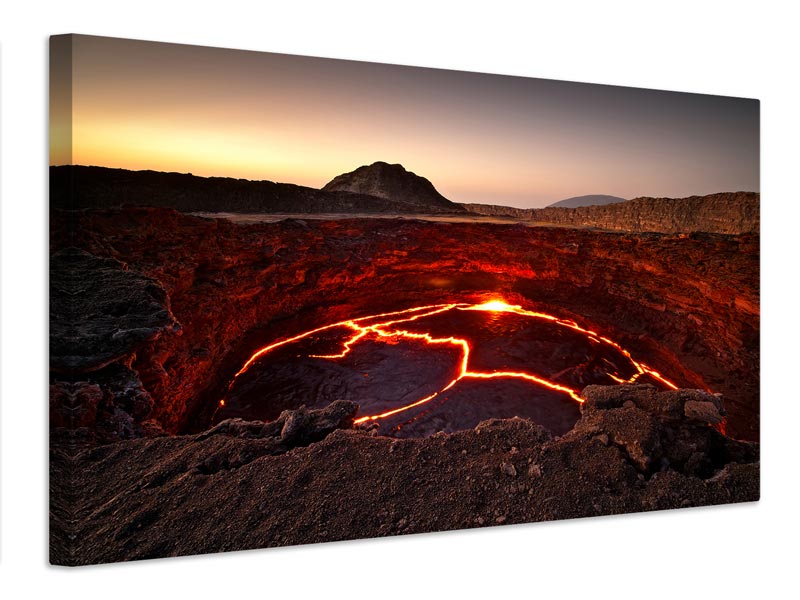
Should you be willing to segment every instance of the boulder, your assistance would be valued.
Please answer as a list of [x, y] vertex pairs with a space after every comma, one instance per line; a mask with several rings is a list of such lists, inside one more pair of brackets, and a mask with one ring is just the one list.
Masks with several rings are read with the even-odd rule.
[[126, 264], [111, 258], [100, 258], [77, 248], [66, 248], [51, 255], [50, 264], [50, 370], [65, 373], [83, 373], [97, 370], [111, 363], [132, 355], [140, 347], [167, 332], [179, 332], [180, 326], [170, 311], [167, 293], [158, 281], [127, 268]]

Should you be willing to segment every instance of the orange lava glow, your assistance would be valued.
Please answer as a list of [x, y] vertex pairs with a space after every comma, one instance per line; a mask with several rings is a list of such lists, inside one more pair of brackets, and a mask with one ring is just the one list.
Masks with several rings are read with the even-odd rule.
[[[457, 375], [441, 389], [418, 400], [386, 412], [358, 417], [354, 423], [360, 423], [382, 419], [408, 410], [426, 403], [454, 387], [459, 381], [470, 378], [475, 379], [518, 378], [563, 394], [579, 403], [583, 402], [578, 390], [556, 383], [536, 374], [522, 371], [502, 371], [482, 372], [470, 370], [470, 346], [467, 340], [455, 337], [437, 338], [428, 333], [411, 332], [394, 326], [452, 310], [481, 311], [496, 313], [510, 313], [550, 321], [560, 326], [577, 331], [596, 343], [611, 346], [628, 358], [637, 371], [630, 378], [624, 379], [616, 374], [608, 373], [609, 377], [620, 384], [632, 383], [645, 374], [674, 390], [677, 386], [646, 365], [633, 359], [628, 351], [612, 340], [595, 332], [582, 327], [574, 321], [562, 319], [545, 313], [526, 310], [518, 305], [511, 305], [498, 298], [481, 304], [455, 303], [424, 306], [352, 319], [317, 328], [263, 347], [252, 355], [235, 376], [234, 380], [252, 366], [259, 358], [279, 347], [337, 327], [352, 328], [353, 334], [343, 342], [341, 352], [328, 355], [310, 355], [316, 358], [335, 360], [345, 357], [356, 343], [370, 335], [397, 340], [403, 339], [420, 340], [431, 345], [452, 345], [462, 353]], [[225, 405], [222, 399], [220, 406]]]

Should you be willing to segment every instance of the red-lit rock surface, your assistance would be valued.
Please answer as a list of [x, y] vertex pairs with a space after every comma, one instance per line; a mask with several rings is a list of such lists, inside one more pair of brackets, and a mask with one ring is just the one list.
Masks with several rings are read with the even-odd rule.
[[319, 411], [287, 411], [274, 423], [226, 421], [203, 434], [132, 440], [85, 450], [71, 458], [55, 446], [51, 451], [51, 561], [56, 564], [77, 565], [330, 541], [757, 500], [759, 496], [759, 444], [732, 440], [709, 426], [722, 416], [718, 397], [689, 389], [657, 393], [651, 386], [591, 386], [584, 390], [581, 419], [569, 433], [556, 439], [540, 426], [523, 419], [488, 420], [474, 429], [431, 437], [399, 440], [349, 428], [356, 406], [342, 401]]
[[338, 320], [435, 301], [476, 300], [500, 296], [510, 302], [539, 307], [607, 334], [683, 387], [711, 389], [724, 395], [728, 414], [727, 431], [736, 438], [758, 439], [758, 363], [759, 357], [758, 236], [625, 234], [506, 225], [384, 220], [300, 221], [247, 225], [184, 215], [168, 209], [129, 208], [73, 213], [74, 235], [70, 237], [58, 213], [53, 217], [53, 250], [72, 244], [96, 255], [124, 261], [131, 269], [158, 280], [168, 292], [174, 316], [183, 328], [183, 335], [166, 335], [136, 350], [128, 360], [155, 403], [148, 419], [154, 419], [171, 433], [204, 429], [228, 380], [255, 349], [276, 339]]

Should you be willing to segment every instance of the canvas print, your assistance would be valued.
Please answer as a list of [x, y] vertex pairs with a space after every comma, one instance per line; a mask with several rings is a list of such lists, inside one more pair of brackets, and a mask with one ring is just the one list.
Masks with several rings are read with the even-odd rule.
[[83, 565], [753, 501], [759, 498], [759, 104], [757, 100], [77, 35], [50, 38], [50, 558], [55, 565]]

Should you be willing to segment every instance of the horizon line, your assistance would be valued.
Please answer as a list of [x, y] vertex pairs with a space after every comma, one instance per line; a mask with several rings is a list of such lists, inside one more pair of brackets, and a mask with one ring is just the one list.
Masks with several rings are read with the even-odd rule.
[[[65, 163], [63, 164], [49, 164], [47, 168], [79, 167], [126, 171], [137, 173], [147, 172], [182, 175], [207, 179], [226, 179], [256, 183], [269, 183], [295, 186], [322, 191], [322, 187], [319, 188], [287, 181], [281, 181], [270, 179], [252, 179], [227, 175], [197, 175], [190, 171], [166, 171], [152, 168], [136, 169], [114, 166]], [[543, 206], [530, 206], [524, 207], [486, 202], [461, 202], [445, 197], [445, 199], [455, 204], [464, 205], [479, 205], [496, 206], [521, 210], [540, 210], [544, 208], [551, 208], [553, 204], [567, 200], [589, 196], [608, 196], [622, 198], [613, 194], [601, 193], [590, 193], [588, 194], [578, 194], [557, 200]], [[660, 199], [667, 198], [676, 200], [697, 197], [703, 197], [712, 195], [746, 193], [760, 195], [760, 191], [752, 190], [722, 190], [714, 192], [684, 196], [637, 195], [629, 198], [623, 198], [623, 202], [646, 198]], [[377, 160], [372, 163], [361, 165], [345, 173], [348, 173], [365, 166], [370, 166], [377, 163], [383, 163], [391, 165], [398, 165], [408, 172], [418, 177], [425, 178], [407, 169], [402, 163], [391, 163], [381, 160]], [[579, 207], [553, 207], [557, 208], [581, 208]], [[338, 177], [341, 173], [332, 178]]]

